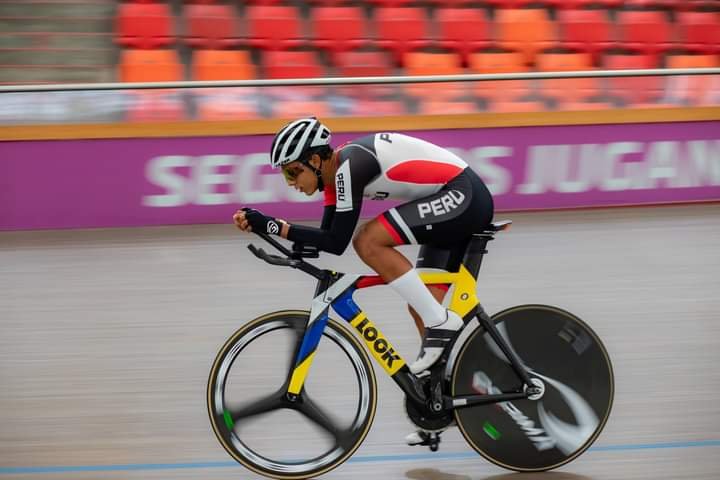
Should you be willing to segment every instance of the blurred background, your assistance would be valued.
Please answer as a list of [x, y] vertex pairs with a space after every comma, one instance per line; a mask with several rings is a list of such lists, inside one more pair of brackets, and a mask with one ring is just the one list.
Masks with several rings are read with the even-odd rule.
[[[395, 385], [377, 369], [381, 398], [373, 430], [352, 459], [326, 477], [438, 480], [720, 479], [720, 372], [720, 249], [720, 1], [716, 0], [206, 0], [200, 1], [0, 0], [0, 478], [98, 479], [258, 478], [234, 462], [215, 439], [205, 412], [205, 383], [216, 352], [240, 325], [271, 310], [308, 309], [315, 284], [300, 273], [259, 263], [245, 248], [259, 240], [235, 231], [230, 218], [238, 206], [251, 206], [283, 219], [317, 225], [322, 209], [321, 197], [298, 196], [267, 163], [272, 134], [292, 117], [317, 115], [332, 129], [334, 146], [369, 132], [402, 131], [454, 150], [480, 174], [495, 197], [497, 218], [515, 222], [491, 244], [478, 282], [481, 300], [489, 314], [521, 303], [548, 303], [570, 310], [590, 324], [605, 342], [616, 369], [616, 402], [606, 429], [588, 452], [559, 471], [540, 475], [509, 474], [473, 453], [456, 430], [447, 431], [438, 454], [405, 446], [402, 438], [412, 430]], [[358, 301], [406, 359], [417, 351], [418, 338], [402, 302], [384, 286], [359, 292]], [[541, 72], [540, 79], [464, 80], [450, 82], [269, 86], [263, 80], [471, 74]], [[563, 71], [662, 69], [670, 75], [563, 78]], [[342, 256], [320, 255], [319, 266], [347, 272], [369, 272], [350, 248]], [[346, 402], [336, 381], [322, 383], [336, 406]], [[294, 440], [281, 431], [260, 433], [292, 450]], [[385, 202], [365, 202], [363, 219], [389, 208]], [[677, 69], [708, 68], [703, 75], [671, 74]], [[192, 81], [238, 81], [201, 88]], [[320, 376], [332, 380], [333, 365], [323, 365]], [[400, 249], [414, 260], [418, 249], [408, 246]], [[246, 368], [260, 369], [262, 356]]]

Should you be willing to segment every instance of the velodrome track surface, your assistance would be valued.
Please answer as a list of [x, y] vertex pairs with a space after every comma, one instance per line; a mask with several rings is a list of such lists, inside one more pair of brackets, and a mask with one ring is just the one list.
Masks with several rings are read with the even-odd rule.
[[[0, 233], [0, 479], [249, 479], [258, 477], [234, 462], [216, 441], [208, 423], [205, 402], [205, 381], [216, 351], [237, 326], [263, 313], [280, 308], [307, 308], [313, 286], [301, 272], [265, 265], [244, 248], [254, 239], [227, 225], [135, 229]], [[365, 443], [349, 461], [323, 478], [334, 479], [498, 480], [719, 479], [720, 471], [720, 204], [497, 215], [515, 221], [512, 229], [490, 244], [479, 282], [480, 297], [489, 313], [520, 303], [549, 303], [568, 309], [590, 323], [604, 340], [614, 363], [616, 379], [615, 406], [607, 426], [592, 449], [559, 471], [538, 476], [507, 473], [473, 453], [456, 430], [446, 433], [439, 452], [404, 446], [402, 438], [412, 427], [402, 412], [400, 392], [376, 365], [380, 397], [375, 423]], [[408, 359], [417, 349], [417, 338], [403, 305], [387, 286], [359, 292], [359, 304]], [[346, 271], [368, 271], [350, 252], [338, 260], [324, 255], [319, 264]], [[283, 431], [266, 432], [283, 443]]]

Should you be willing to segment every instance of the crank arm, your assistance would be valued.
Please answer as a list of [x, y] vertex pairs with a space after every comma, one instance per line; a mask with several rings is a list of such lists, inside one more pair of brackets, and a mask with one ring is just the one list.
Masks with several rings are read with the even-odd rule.
[[444, 397], [445, 408], [449, 410], [469, 407], [473, 406], [491, 404], [522, 399], [527, 399], [530, 395], [528, 391], [523, 392], [515, 392], [496, 394], [483, 394], [467, 395], [452, 397], [448, 396]]

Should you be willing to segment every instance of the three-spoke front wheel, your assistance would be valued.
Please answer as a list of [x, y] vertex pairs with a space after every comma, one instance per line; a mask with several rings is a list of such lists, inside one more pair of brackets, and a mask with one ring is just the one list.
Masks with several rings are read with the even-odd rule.
[[301, 394], [293, 401], [286, 396], [287, 383], [308, 319], [308, 311], [279, 311], [253, 320], [232, 335], [219, 352], [212, 367], [207, 387], [207, 403], [211, 424], [218, 439], [229, 454], [246, 467], [262, 475], [280, 479], [304, 479], [322, 474], [340, 465], [358, 448], [369, 431], [376, 409], [377, 393], [376, 378], [366, 351], [354, 336], [332, 319], [328, 321]]

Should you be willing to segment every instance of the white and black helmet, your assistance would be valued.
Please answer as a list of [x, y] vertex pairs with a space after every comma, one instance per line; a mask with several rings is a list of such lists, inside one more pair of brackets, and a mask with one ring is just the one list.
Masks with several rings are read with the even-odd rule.
[[331, 134], [330, 130], [315, 117], [309, 117], [296, 120], [284, 126], [277, 134], [272, 144], [270, 157], [272, 167], [277, 168], [292, 162], [300, 160], [306, 151], [311, 148], [320, 146], [329, 145]]

